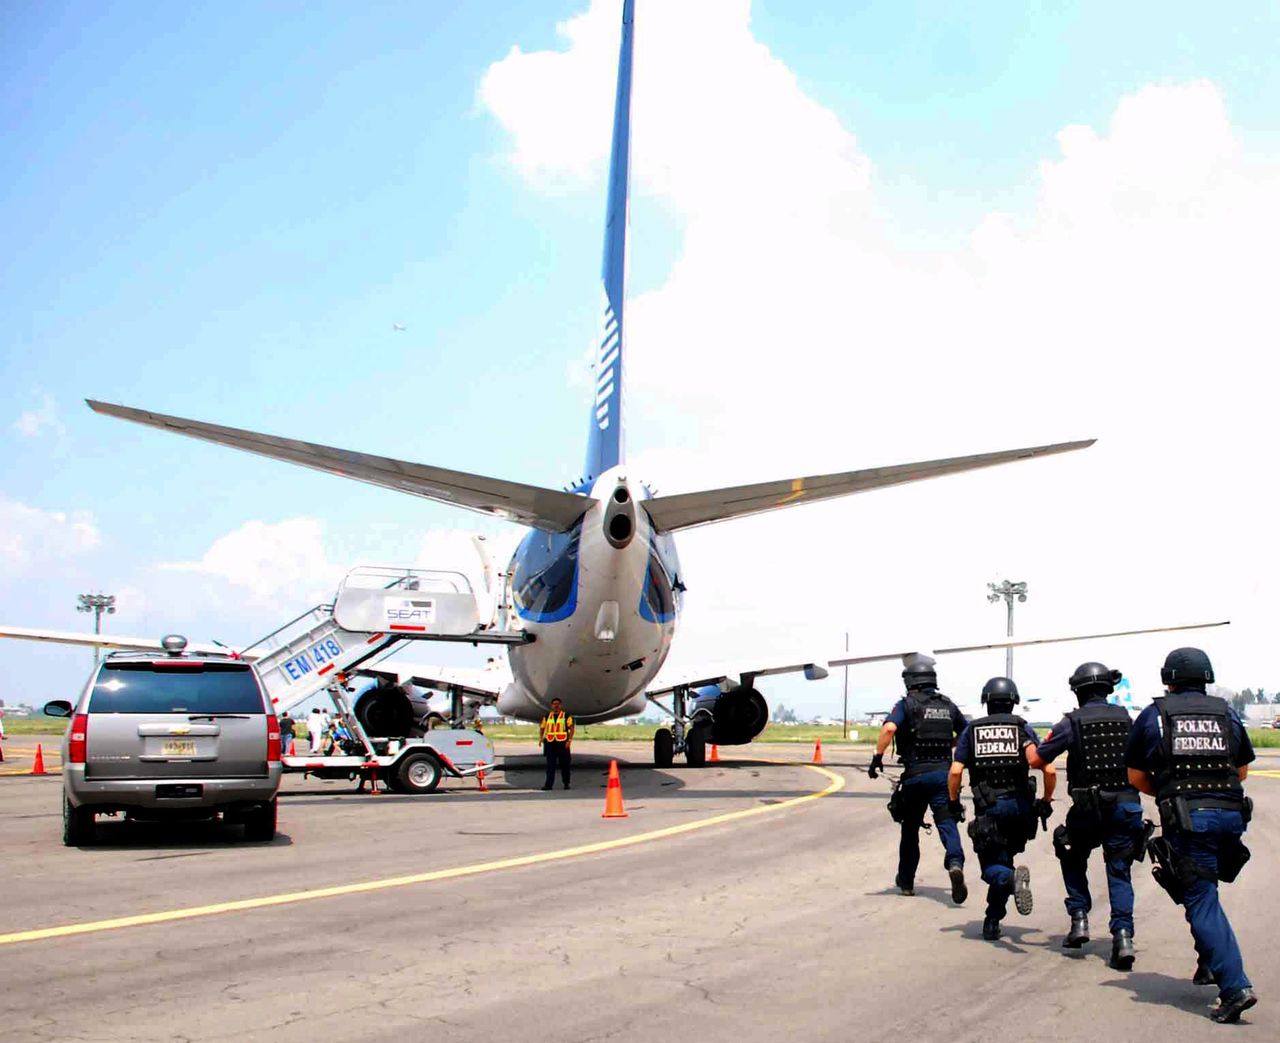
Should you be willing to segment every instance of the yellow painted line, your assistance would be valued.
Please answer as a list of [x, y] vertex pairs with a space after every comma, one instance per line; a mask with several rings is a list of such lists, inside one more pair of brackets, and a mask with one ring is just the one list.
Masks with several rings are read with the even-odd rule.
[[1249, 779], [1259, 776], [1270, 778], [1280, 778], [1280, 770], [1250, 770], [1248, 776]]
[[443, 881], [558, 861], [630, 847], [760, 815], [772, 814], [828, 796], [843, 789], [846, 783], [842, 776], [823, 767], [792, 762], [772, 762], [807, 768], [826, 777], [830, 781], [824, 789], [772, 804], [726, 813], [625, 837], [579, 845], [574, 847], [447, 869], [199, 906], [12, 933], [0, 935], [0, 946], [66, 937], [256, 909]]

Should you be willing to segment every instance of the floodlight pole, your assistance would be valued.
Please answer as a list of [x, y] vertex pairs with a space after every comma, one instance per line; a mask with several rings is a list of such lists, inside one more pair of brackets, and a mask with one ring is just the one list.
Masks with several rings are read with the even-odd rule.
[[[100, 625], [102, 613], [112, 614], [116, 612], [114, 595], [105, 595], [100, 594], [84, 594], [78, 595], [78, 602], [77, 611], [87, 613], [92, 612], [94, 616], [94, 631], [95, 637], [101, 633]], [[94, 646], [94, 662], [96, 670], [100, 662], [100, 647]]]
[[[1011, 641], [1014, 633], [1013, 620], [1015, 599], [1024, 603], [1027, 599], [1027, 582], [1012, 582], [1004, 580], [999, 584], [987, 583], [990, 592], [987, 597], [989, 602], [994, 603], [1002, 599], [1006, 602], [1007, 610], [1007, 636]], [[1013, 679], [1013, 648], [1006, 648], [1006, 677]]]
[[[843, 691], [843, 712], [842, 716], [843, 732], [843, 737], [846, 741], [849, 737], [848, 696], [848, 663], [844, 668]], [[845, 637], [845, 648], [846, 654], [849, 650], [849, 634], [846, 630]]]

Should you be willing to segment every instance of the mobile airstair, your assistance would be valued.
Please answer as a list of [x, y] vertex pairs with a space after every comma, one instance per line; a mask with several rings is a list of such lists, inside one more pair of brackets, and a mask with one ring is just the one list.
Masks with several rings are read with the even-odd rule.
[[[380, 779], [390, 788], [406, 793], [432, 793], [442, 777], [478, 775], [495, 764], [493, 743], [479, 731], [465, 728], [436, 729], [421, 737], [369, 736], [351, 709], [346, 682], [349, 676], [370, 668], [413, 642], [438, 641], [493, 645], [525, 644], [534, 638], [522, 630], [504, 630], [483, 621], [479, 599], [463, 572], [364, 566], [347, 573], [332, 603], [319, 604], [239, 653], [252, 661], [277, 715], [326, 691], [348, 740], [328, 755], [288, 753], [282, 758], [285, 770], [329, 778], [348, 778], [371, 782], [375, 791]], [[454, 716], [460, 718], [460, 695], [454, 693], [458, 709]]]
[[319, 604], [240, 652], [241, 657], [252, 660], [277, 714], [287, 711], [337, 682], [338, 677], [375, 665], [415, 641], [436, 641], [499, 645], [524, 644], [533, 638], [523, 630], [502, 630], [481, 620], [480, 601], [463, 572], [362, 566], [351, 571], [343, 580], [333, 602]]

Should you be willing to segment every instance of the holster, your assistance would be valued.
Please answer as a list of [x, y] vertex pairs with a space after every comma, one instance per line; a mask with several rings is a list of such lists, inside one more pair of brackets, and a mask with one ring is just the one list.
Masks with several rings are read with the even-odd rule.
[[1154, 833], [1156, 826], [1152, 820], [1144, 819], [1141, 834], [1136, 836], [1131, 847], [1117, 853], [1132, 861], [1143, 862], [1146, 857], [1149, 843]]
[[994, 847], [1002, 846], [1003, 839], [1001, 835], [999, 823], [992, 817], [987, 815], [977, 815], [967, 827], [967, 831], [974, 849], [976, 853]]
[[900, 795], [901, 783], [899, 779], [894, 785], [887, 807], [892, 820], [896, 823], [902, 823], [904, 816], [903, 803]]
[[1152, 876], [1156, 883], [1167, 892], [1176, 904], [1182, 904], [1185, 896], [1185, 887], [1176, 869], [1176, 857], [1164, 835], [1148, 840], [1147, 851], [1152, 861]]
[[1060, 862], [1068, 859], [1071, 854], [1071, 848], [1070, 835], [1065, 824], [1056, 827], [1052, 835], [1052, 842], [1055, 856]]
[[1252, 855], [1247, 846], [1237, 838], [1234, 843], [1227, 843], [1219, 853], [1218, 858], [1218, 879], [1226, 883], [1233, 883]]

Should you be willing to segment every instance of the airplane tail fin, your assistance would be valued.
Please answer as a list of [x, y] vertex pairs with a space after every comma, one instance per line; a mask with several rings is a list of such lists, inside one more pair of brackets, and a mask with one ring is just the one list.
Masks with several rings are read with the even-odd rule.
[[634, 0], [624, 0], [606, 214], [606, 224], [602, 265], [603, 313], [601, 332], [594, 368], [595, 384], [590, 409], [589, 433], [584, 478], [588, 488], [592, 480], [621, 461], [623, 454], [623, 419], [624, 311], [626, 282], [629, 193], [631, 95], [634, 28]]

